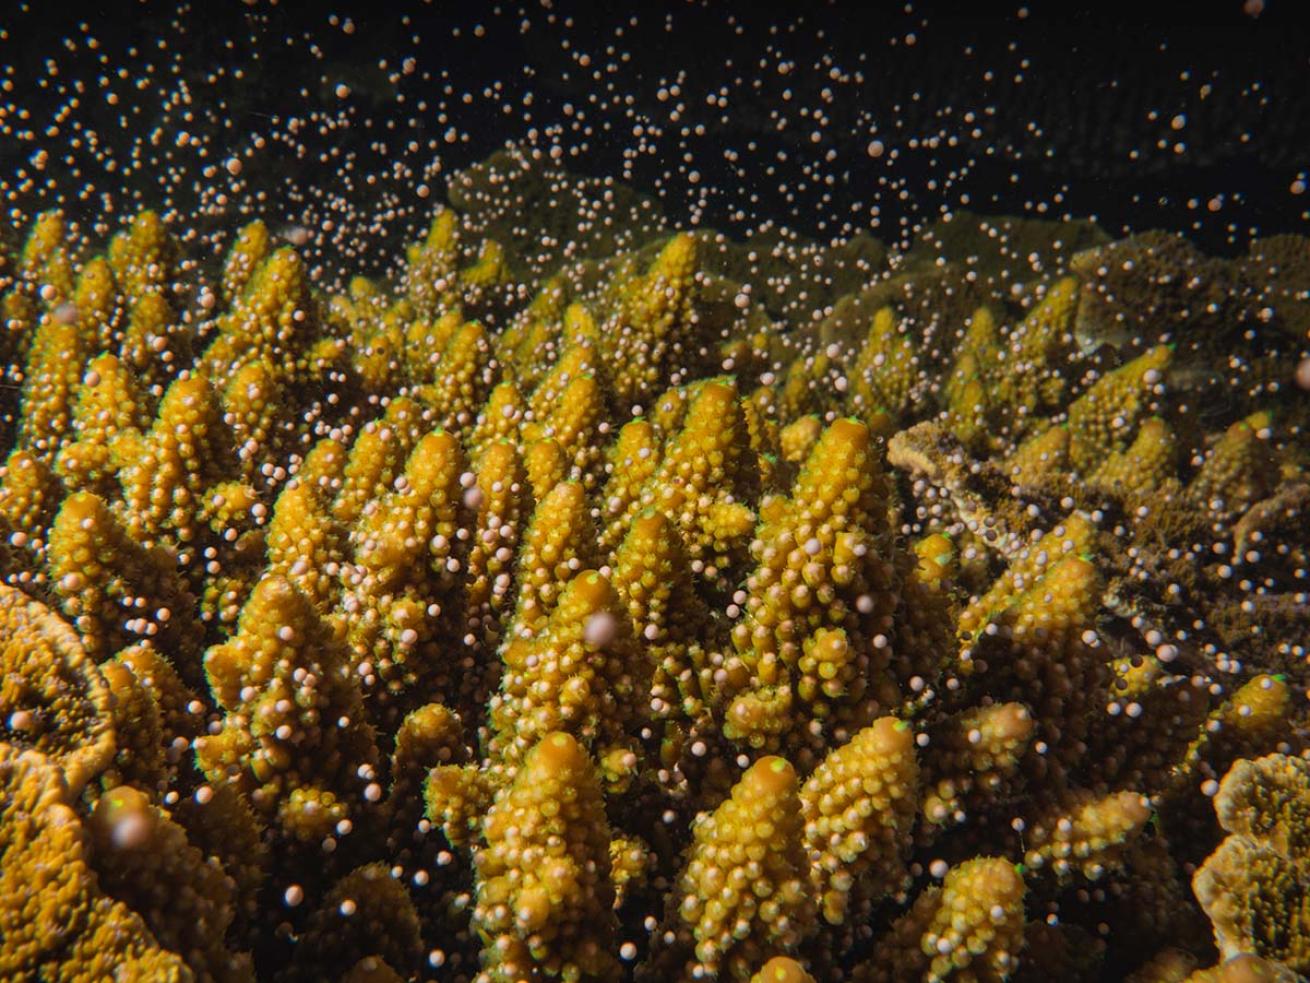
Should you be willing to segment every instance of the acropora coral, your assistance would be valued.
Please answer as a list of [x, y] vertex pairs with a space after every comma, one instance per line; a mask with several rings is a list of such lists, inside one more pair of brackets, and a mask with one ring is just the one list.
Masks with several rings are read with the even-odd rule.
[[1310, 971], [1305, 905], [1307, 796], [1305, 407], [1246, 398], [1202, 411], [1170, 374], [1206, 347], [1145, 340], [1088, 345], [1086, 335], [1135, 295], [1082, 263], [926, 323], [922, 307], [889, 299], [851, 325], [783, 325], [714, 269], [745, 260], [713, 234], [682, 233], [530, 278], [517, 251], [444, 206], [394, 277], [331, 283], [259, 221], [235, 233], [225, 256], [191, 257], [170, 220], [141, 210], [99, 255], [54, 212], [41, 216], [4, 283], [10, 351], [22, 353], [21, 391], [1, 471], [0, 974], [12, 980], [691, 981], [1234, 979]]

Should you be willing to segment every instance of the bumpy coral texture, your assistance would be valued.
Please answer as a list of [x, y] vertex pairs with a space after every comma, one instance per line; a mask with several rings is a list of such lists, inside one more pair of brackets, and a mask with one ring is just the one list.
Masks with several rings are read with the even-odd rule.
[[[0, 503], [0, 976], [20, 980], [648, 981], [1282, 979], [1310, 971], [1305, 905], [1307, 507], [1305, 405], [1271, 387], [1198, 400], [1195, 380], [1228, 370], [1178, 297], [1163, 305], [1172, 341], [1149, 332], [1114, 246], [1037, 278], [909, 269], [812, 323], [781, 322], [755, 298], [789, 283], [768, 264], [793, 251], [682, 232], [530, 277], [517, 247], [487, 237], [476, 216], [442, 206], [391, 278], [320, 282], [316, 265], [258, 221], [234, 232], [226, 256], [197, 256], [163, 216], [144, 210], [100, 248], [48, 212], [0, 269], [8, 367]], [[1121, 245], [1152, 277], [1142, 305], [1173, 281], [1172, 253], [1150, 238]], [[818, 243], [798, 247], [829, 280], [864, 280]], [[760, 280], [746, 291], [724, 269]]]
[[1304, 898], [1310, 829], [1310, 764], [1299, 758], [1273, 754], [1257, 760], [1239, 760], [1224, 777], [1214, 801], [1220, 824], [1230, 834], [1198, 870], [1194, 879], [1197, 896], [1214, 926], [1216, 944], [1225, 958], [1249, 954], [1277, 961], [1300, 974], [1310, 970], [1310, 916]]

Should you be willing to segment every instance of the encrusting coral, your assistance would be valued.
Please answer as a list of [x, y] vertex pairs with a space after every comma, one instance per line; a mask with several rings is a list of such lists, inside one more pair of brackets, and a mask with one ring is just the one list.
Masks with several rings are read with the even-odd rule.
[[1276, 754], [1254, 760], [1240, 759], [1223, 778], [1214, 801], [1220, 824], [1229, 835], [1196, 872], [1194, 882], [1197, 897], [1213, 924], [1216, 944], [1224, 960], [1246, 955], [1272, 960], [1300, 974], [1310, 970], [1310, 914], [1303, 899], [1310, 828], [1310, 764], [1303, 759]]
[[101, 891], [87, 860], [91, 840], [74, 810], [75, 796], [58, 764], [41, 753], [0, 742], [0, 804], [0, 882], [7, 898], [0, 917], [5, 943], [0, 952], [0, 969], [7, 978], [26, 980], [50, 978], [86, 983], [119, 975], [127, 978], [185, 982], [195, 979], [180, 955], [159, 946], [139, 914]]
[[452, 206], [440, 208], [394, 278], [323, 281], [309, 260], [254, 221], [206, 268], [172, 234], [172, 219], [143, 210], [95, 257], [53, 211], [37, 221], [3, 284], [7, 347], [21, 385], [0, 474], [1, 846], [0, 975], [13, 979], [462, 981], [737, 980], [1229, 979], [1310, 971], [1303, 895], [1306, 717], [1305, 406], [1250, 397], [1197, 413], [1191, 391], [1170, 384], [1208, 350], [1197, 338], [1088, 341], [1125, 302], [1078, 262], [1039, 285], [964, 281], [947, 317], [889, 292], [812, 325], [777, 325], [753, 295], [717, 273], [739, 247], [709, 233], [678, 233], [521, 280], [525, 257]]
[[226, 948], [224, 937], [233, 918], [232, 885], [220, 863], [207, 859], [200, 850], [188, 843], [186, 831], [136, 789], [124, 786], [108, 790], [99, 798], [87, 824], [93, 846], [92, 861], [102, 890], [139, 913], [162, 947], [182, 955], [197, 980], [236, 981], [253, 979], [248, 955], [235, 955]]

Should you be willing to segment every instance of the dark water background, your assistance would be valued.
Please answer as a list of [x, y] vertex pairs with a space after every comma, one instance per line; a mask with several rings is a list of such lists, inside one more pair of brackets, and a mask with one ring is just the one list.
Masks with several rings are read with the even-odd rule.
[[[181, 160], [180, 176], [166, 175], [169, 137], [180, 125], [159, 94], [185, 82], [197, 116], [186, 129], [234, 152], [293, 115], [348, 113], [351, 126], [300, 128], [301, 151], [275, 140], [244, 169], [242, 191], [268, 218], [303, 221], [314, 196], [340, 186], [343, 160], [364, 173], [431, 161], [428, 140], [438, 140], [444, 176], [505, 144], [560, 122], [570, 170], [619, 177], [658, 197], [672, 218], [686, 218], [698, 204], [702, 222], [734, 231], [772, 220], [825, 239], [869, 227], [869, 202], [880, 209], [875, 234], [894, 241], [968, 194], [972, 210], [995, 213], [1095, 216], [1111, 234], [1154, 227], [1181, 230], [1209, 252], [1238, 253], [1252, 235], [1306, 231], [1310, 198], [1288, 190], [1310, 164], [1310, 37], [1304, 3], [1269, 0], [1257, 17], [1239, 0], [1184, 4], [944, 3], [462, 4], [223, 2], [179, 6], [150, 2], [12, 6], [0, 19], [8, 31], [0, 55], [15, 85], [8, 98], [40, 117], [63, 102], [55, 85], [39, 85], [50, 58], [59, 62], [59, 84], [82, 78], [91, 88], [74, 115], [121, 152], [158, 126], [165, 154], [132, 173], [105, 174], [81, 151], [82, 175], [54, 174], [61, 189], [85, 179], [158, 207], [160, 195], [183, 216], [197, 211], [206, 182]], [[428, 212], [385, 181], [353, 196], [362, 211], [400, 204], [388, 228], [408, 237]], [[151, 85], [124, 92], [117, 108], [94, 98], [100, 53]], [[9, 134], [0, 139], [0, 173], [15, 174], [33, 149]], [[624, 175], [634, 118], [663, 125]], [[672, 125], [659, 89], [680, 82], [685, 109]], [[395, 81], [377, 64], [413, 56], [418, 70]], [[956, 147], [911, 145], [934, 134], [961, 134], [979, 128]], [[99, 52], [67, 49], [83, 23], [100, 42]], [[796, 109], [822, 109], [819, 141]], [[51, 200], [29, 192], [16, 202], [28, 215]], [[722, 85], [732, 90], [726, 111], [705, 103]], [[791, 125], [780, 133], [769, 116], [776, 109], [791, 114]], [[351, 87], [347, 107], [333, 90], [341, 80]], [[888, 151], [875, 159], [866, 150], [875, 137]], [[586, 135], [565, 105], [585, 111]], [[456, 145], [441, 140], [451, 125], [463, 135]], [[531, 120], [523, 119], [523, 95], [532, 92]], [[742, 151], [735, 166], [723, 157], [728, 148]], [[423, 145], [417, 154], [402, 148], [408, 138]], [[221, 65], [225, 77], [205, 81]]]

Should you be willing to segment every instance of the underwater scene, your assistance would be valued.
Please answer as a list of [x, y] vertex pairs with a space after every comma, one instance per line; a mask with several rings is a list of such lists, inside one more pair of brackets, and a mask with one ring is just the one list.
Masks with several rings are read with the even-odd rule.
[[9, 983], [694, 983], [1248, 982], [1310, 979], [1310, 14], [1295, 0], [1219, 0], [1196, 4], [731, 2], [122, 0], [0, 4], [0, 982]]

